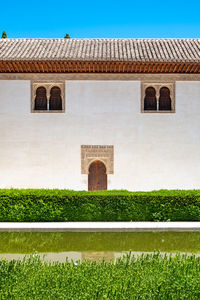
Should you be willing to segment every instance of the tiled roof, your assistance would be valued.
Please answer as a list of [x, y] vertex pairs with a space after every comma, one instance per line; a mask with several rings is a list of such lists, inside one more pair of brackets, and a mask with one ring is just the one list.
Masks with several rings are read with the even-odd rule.
[[46, 60], [73, 61], [100, 61], [151, 62], [200, 62], [200, 39], [0, 39], [0, 61], [11, 61], [15, 60], [24, 61], [42, 61]]

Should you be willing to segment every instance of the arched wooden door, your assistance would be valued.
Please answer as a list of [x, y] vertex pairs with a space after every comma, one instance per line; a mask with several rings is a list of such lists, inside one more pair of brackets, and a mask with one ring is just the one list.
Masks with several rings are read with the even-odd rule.
[[99, 161], [95, 161], [90, 165], [89, 169], [88, 180], [88, 189], [89, 191], [102, 190], [107, 190], [107, 179], [106, 168], [103, 162]]

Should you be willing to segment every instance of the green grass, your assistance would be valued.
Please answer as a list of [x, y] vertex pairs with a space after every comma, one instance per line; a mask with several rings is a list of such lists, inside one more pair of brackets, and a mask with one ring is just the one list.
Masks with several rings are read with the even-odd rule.
[[193, 256], [161, 256], [158, 252], [151, 255], [142, 256], [136, 259], [128, 257], [118, 260], [116, 264], [112, 262], [91, 262], [87, 261], [75, 264], [67, 262], [63, 263], [45, 263], [40, 260], [38, 256], [28, 258], [23, 261], [14, 261], [8, 262], [4, 260], [0, 260], [0, 299], [39, 299], [43, 300], [48, 299], [78, 299], [82, 300], [103, 299], [167, 299], [200, 299], [200, 259]]

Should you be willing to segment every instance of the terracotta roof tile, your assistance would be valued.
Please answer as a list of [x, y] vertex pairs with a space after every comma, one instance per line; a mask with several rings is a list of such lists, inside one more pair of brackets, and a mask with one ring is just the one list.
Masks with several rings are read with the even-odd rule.
[[200, 39], [0, 39], [0, 60], [55, 60], [86, 61], [117, 61], [160, 62], [200, 62]]

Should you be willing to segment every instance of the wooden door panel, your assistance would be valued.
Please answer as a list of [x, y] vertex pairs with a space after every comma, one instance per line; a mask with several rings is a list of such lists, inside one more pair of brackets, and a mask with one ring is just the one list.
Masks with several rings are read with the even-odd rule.
[[107, 179], [106, 168], [104, 164], [100, 161], [96, 161], [92, 163], [89, 168], [88, 183], [88, 189], [89, 191], [100, 190], [106, 190], [107, 188]]

